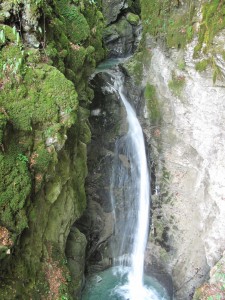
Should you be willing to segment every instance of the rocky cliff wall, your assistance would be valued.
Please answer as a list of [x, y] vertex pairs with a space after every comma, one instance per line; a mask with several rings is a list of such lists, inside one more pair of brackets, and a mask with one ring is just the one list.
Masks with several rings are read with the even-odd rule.
[[[224, 159], [224, 97], [224, 46], [222, 41], [224, 24], [222, 16], [224, 9], [223, 1], [213, 1], [209, 3], [205, 1], [156, 1], [151, 5], [145, 0], [141, 1], [144, 36], [142, 47], [129, 64], [127, 68], [130, 75], [145, 88], [144, 96], [146, 101], [147, 120], [151, 124], [146, 126], [145, 131], [150, 140], [154, 182], [152, 200], [152, 230], [147, 252], [146, 259], [150, 264], [157, 264], [162, 266], [172, 275], [174, 282], [174, 298], [179, 299], [192, 299], [195, 289], [208, 279], [209, 271], [223, 255], [224, 247], [225, 214], [224, 193], [225, 183], [223, 174], [225, 170]], [[224, 295], [224, 288], [221, 282], [216, 285], [215, 275], [213, 279], [199, 290], [194, 299], [205, 299], [209, 297], [223, 299]], [[219, 273], [223, 274], [222, 262]]]
[[[224, 117], [223, 113], [224, 107], [224, 89], [221, 82], [218, 87], [212, 84], [212, 78], [200, 74], [187, 65], [183, 71], [177, 69], [175, 54], [172, 59], [167, 57], [159, 48], [153, 48], [152, 53], [151, 65], [146, 78], [155, 86], [161, 119], [160, 126], [155, 127], [152, 131], [152, 148], [156, 169], [156, 192], [153, 198], [156, 202], [163, 201], [155, 205], [155, 211], [153, 218], [152, 238], [157, 246], [149, 249], [150, 253], [156, 251], [156, 255], [167, 264], [168, 269], [172, 272], [176, 285], [178, 299], [190, 298], [192, 293], [186, 294], [188, 290], [192, 291], [207, 275], [209, 270], [220, 258], [224, 249], [224, 202], [223, 198], [224, 190], [224, 165], [223, 161], [224, 143], [220, 142], [224, 139]], [[183, 81], [181, 87], [175, 89], [174, 81]], [[157, 247], [164, 249], [158, 253]], [[176, 72], [176, 79], [172, 78]]]

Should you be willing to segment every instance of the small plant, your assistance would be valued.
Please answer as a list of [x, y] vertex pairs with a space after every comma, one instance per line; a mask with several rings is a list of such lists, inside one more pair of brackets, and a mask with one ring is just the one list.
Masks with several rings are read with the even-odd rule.
[[14, 78], [18, 81], [22, 74], [25, 72], [26, 68], [23, 63], [23, 61], [24, 51], [21, 51], [21, 57], [15, 58], [9, 58], [3, 63], [2, 67], [2, 71], [6, 78]]
[[181, 69], [182, 71], [186, 69], [185, 68], [186, 64], [184, 60], [183, 59], [179, 61], [177, 65], [180, 71]]
[[200, 72], [201, 72], [205, 71], [209, 63], [209, 60], [207, 59], [205, 59], [201, 61], [197, 63], [196, 62], [195, 69]]
[[19, 155], [18, 153], [17, 159], [21, 161], [22, 162], [27, 163], [28, 161], [28, 160], [27, 156], [22, 154], [21, 152]]
[[68, 114], [69, 114], [74, 110], [70, 107], [69, 107], [65, 109], [65, 113]]
[[45, 131], [45, 136], [47, 137], [51, 137], [54, 133], [54, 129], [52, 127], [48, 127]]
[[177, 96], [180, 96], [182, 91], [185, 84], [185, 77], [182, 75], [176, 75], [174, 71], [172, 74], [172, 79], [169, 83], [168, 85], [173, 94]]

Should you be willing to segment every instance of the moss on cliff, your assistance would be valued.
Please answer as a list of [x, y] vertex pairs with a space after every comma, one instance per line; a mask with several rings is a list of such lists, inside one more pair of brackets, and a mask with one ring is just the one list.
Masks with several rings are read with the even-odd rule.
[[[192, 58], [197, 59], [204, 57], [204, 61], [197, 62], [196, 70], [203, 71], [208, 65], [211, 66], [213, 73], [212, 78], [214, 83], [219, 77], [222, 78], [221, 65], [216, 62], [218, 54], [223, 61], [223, 46], [221, 41], [219, 46], [214, 41], [215, 37], [225, 28], [224, 13], [225, 15], [225, 4], [219, 0], [215, 0], [201, 3], [198, 1], [189, 0], [184, 2], [180, 1], [157, 0], [150, 3], [146, 0], [141, 0], [142, 11], [142, 15], [144, 38], [149, 34], [166, 42], [167, 47], [181, 49], [185, 48], [188, 43], [192, 41], [195, 36], [197, 41]], [[202, 15], [202, 18], [199, 18], [199, 11]], [[225, 64], [224, 60], [222, 63]]]
[[[44, 51], [48, 58], [52, 60], [54, 64], [66, 74], [70, 73], [66, 69], [72, 70], [74, 74], [68, 78], [78, 84], [80, 78], [85, 77], [96, 64], [100, 60], [104, 57], [105, 52], [102, 46], [102, 33], [104, 25], [103, 21], [103, 17], [101, 13], [97, 8], [97, 6], [89, 1], [78, 1], [75, 5], [73, 1], [65, 0], [55, 1], [55, 18], [49, 22], [45, 21], [47, 29], [46, 37], [47, 41]], [[89, 62], [86, 66], [86, 70], [81, 68], [87, 60]], [[89, 45], [92, 45], [91, 52]], [[78, 77], [78, 72], [80, 73]]]
[[144, 31], [144, 34], [150, 33], [152, 35], [157, 37], [165, 38], [167, 43], [168, 47], [183, 48], [186, 44], [192, 40], [193, 34], [193, 25], [192, 20], [194, 15], [195, 7], [193, 1], [187, 1], [184, 5], [188, 8], [185, 10], [180, 8], [181, 4], [180, 1], [167, 1], [169, 0], [160, 1], [162, 0], [154, 1], [150, 4], [147, 0], [141, 0], [141, 6], [145, 9], [142, 9], [142, 15]]
[[172, 79], [170, 80], [168, 85], [173, 94], [177, 96], [180, 96], [184, 87], [185, 83], [185, 77], [181, 75], [177, 75], [173, 70], [172, 75]]
[[145, 88], [144, 96], [146, 101], [149, 114], [152, 126], [158, 125], [158, 124], [160, 121], [161, 117], [158, 100], [157, 101], [156, 91], [154, 86], [147, 83], [146, 87]]
[[[44, 297], [50, 299], [69, 299], [69, 281], [67, 265], [61, 262], [66, 260], [64, 251], [66, 241], [70, 228], [76, 219], [80, 217], [86, 205], [84, 182], [87, 174], [86, 157], [86, 144], [90, 138], [90, 131], [87, 122], [88, 113], [78, 105], [86, 107], [93, 97], [93, 92], [88, 86], [88, 77], [97, 63], [105, 54], [102, 44], [103, 17], [97, 6], [88, 0], [80, 1], [61, 0], [57, 1], [36, 1], [23, 0], [19, 1], [1, 1], [0, 21], [8, 24], [0, 24], [0, 168], [0, 224], [8, 233], [13, 242], [6, 245], [0, 244], [1, 272], [3, 276], [0, 287], [1, 299], [40, 299]], [[54, 276], [57, 280], [54, 287]]]
[[225, 28], [225, 21], [224, 17], [225, 11], [225, 5], [222, 1], [218, 0], [214, 0], [209, 3], [207, 3], [203, 4], [202, 9], [202, 20], [199, 33], [197, 46], [195, 48], [195, 56], [203, 47], [203, 51], [206, 53], [215, 36], [221, 29]]

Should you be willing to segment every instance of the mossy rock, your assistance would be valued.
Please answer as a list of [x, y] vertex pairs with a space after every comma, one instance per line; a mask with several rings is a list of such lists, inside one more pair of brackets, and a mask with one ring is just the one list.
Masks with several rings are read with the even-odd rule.
[[8, 42], [19, 42], [19, 36], [18, 32], [17, 32], [15, 27], [13, 28], [7, 25], [0, 24], [0, 45], [3, 45], [7, 43]]
[[70, 68], [73, 70], [79, 71], [83, 67], [86, 56], [87, 53], [85, 48], [81, 46], [77, 46], [77, 47], [72, 48], [69, 55], [67, 59], [68, 63], [70, 62]]
[[[28, 1], [31, 5], [29, 10], [37, 20], [37, 11], [40, 15], [39, 23], [34, 34], [41, 41], [42, 49], [27, 49], [18, 38], [15, 28], [5, 25], [4, 30], [4, 43], [0, 41], [0, 73], [4, 75], [0, 79], [0, 213], [1, 223], [13, 233], [12, 238], [15, 243], [12, 255], [7, 255], [3, 260], [1, 266], [1, 273], [4, 278], [6, 269], [15, 280], [1, 282], [0, 293], [3, 299], [37, 299], [48, 296], [49, 287], [46, 283], [45, 260], [48, 255], [47, 246], [48, 240], [56, 241], [60, 240], [61, 254], [69, 228], [74, 221], [81, 216], [86, 206], [86, 198], [84, 186], [85, 178], [87, 174], [86, 153], [86, 144], [90, 138], [90, 131], [87, 120], [87, 112], [78, 114], [78, 102], [85, 106], [93, 98], [93, 92], [88, 86], [87, 79], [98, 61], [104, 57], [105, 53], [102, 44], [102, 33], [104, 26], [103, 16], [95, 4], [91, 4], [88, 0], [78, 1], [45, 1]], [[7, 25], [12, 21], [17, 24], [18, 16], [24, 15], [27, 6], [23, 5], [23, 1], [12, 1], [1, 2], [1, 8], [8, 3], [8, 8], [3, 12], [9, 11]], [[67, 158], [67, 170], [65, 170], [64, 154]], [[59, 235], [59, 228], [63, 231], [63, 241]], [[57, 186], [59, 176], [63, 186]], [[62, 296], [69, 297], [63, 288]], [[0, 23], [0, 33], [4, 26]], [[66, 214], [63, 207], [67, 207]], [[62, 226], [62, 217], [65, 222]], [[68, 80], [62, 72], [72, 81]], [[26, 284], [20, 284], [26, 280]]]
[[60, 115], [65, 111], [70, 109], [71, 113], [77, 109], [78, 102], [77, 99], [77, 94], [73, 86], [72, 82], [68, 81], [63, 74], [53, 67], [43, 64], [39, 64], [36, 69], [30, 68], [27, 69], [24, 79], [24, 84], [17, 84], [7, 83], [0, 95], [0, 103], [8, 112], [10, 121], [13, 123], [14, 128], [25, 131], [31, 131], [33, 126], [43, 126], [42, 124], [47, 123], [49, 125], [53, 123], [60, 123]]
[[16, 140], [12, 142], [7, 146], [6, 153], [2, 154], [0, 152], [0, 216], [1, 222], [5, 227], [14, 232], [14, 236], [20, 234], [27, 225], [27, 219], [26, 212], [25, 208], [30, 195], [31, 189], [31, 177], [30, 177], [26, 155], [22, 153], [16, 142]]
[[3, 141], [3, 137], [5, 128], [8, 120], [8, 117], [4, 109], [5, 108], [0, 108], [0, 145], [2, 145]]
[[134, 79], [136, 84], [141, 84], [143, 77], [143, 72], [144, 66], [148, 66], [151, 60], [151, 56], [148, 50], [146, 49], [142, 49], [142, 51], [139, 51], [135, 53], [129, 61], [125, 63], [125, 66], [130, 76], [132, 76]]
[[[225, 20], [224, 16], [225, 10], [225, 4], [223, 1], [217, 0], [213, 0], [208, 3], [204, 3], [202, 7], [202, 21], [200, 26], [200, 30], [198, 38], [198, 43], [195, 48], [194, 51], [194, 57], [198, 56], [198, 52], [202, 49], [204, 53], [206, 53], [209, 49], [210, 44], [212, 43], [213, 39], [218, 32], [224, 28], [225, 28]], [[203, 46], [204, 44], [204, 48], [203, 50]]]
[[156, 90], [154, 86], [147, 83], [146, 87], [145, 88], [144, 95], [146, 102], [152, 125], [155, 125], [159, 123], [161, 119], [161, 115], [159, 107], [159, 105], [156, 94]]
[[196, 62], [195, 69], [200, 72], [201, 72], [205, 71], [208, 65], [209, 65], [209, 60], [207, 59], [205, 59], [201, 61], [197, 63]]
[[132, 27], [128, 21], [127, 22], [126, 18], [121, 18], [116, 24], [116, 30], [120, 37], [128, 36], [132, 31]]
[[140, 20], [139, 16], [133, 13], [128, 13], [126, 16], [127, 21], [132, 25], [137, 26]]
[[166, 42], [168, 47], [180, 48], [184, 48], [192, 39], [194, 35], [193, 22], [195, 11], [195, 3], [190, 0], [187, 1], [182, 5], [187, 7], [185, 7], [185, 14], [184, 11], [184, 7], [182, 10], [178, 10], [180, 1], [166, 1], [168, 0], [150, 2], [147, 0], [140, 0], [142, 9], [141, 13], [142, 17], [143, 30], [143, 34], [144, 38], [148, 33], [156, 37], [162, 37]]
[[89, 37], [90, 33], [90, 29], [87, 21], [83, 14], [80, 12], [80, 8], [79, 7], [69, 3], [71, 2], [69, 1], [63, 0], [61, 0], [57, 1], [57, 6], [58, 12], [60, 15], [64, 17], [67, 33], [72, 43], [79, 43], [85, 40]]

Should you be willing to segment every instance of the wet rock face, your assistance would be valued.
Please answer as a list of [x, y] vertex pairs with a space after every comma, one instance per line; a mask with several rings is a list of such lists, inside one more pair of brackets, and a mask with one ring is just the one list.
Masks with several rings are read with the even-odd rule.
[[124, 0], [123, 1], [119, 0], [113, 0], [115, 1], [110, 0], [106, 0], [102, 2], [103, 9], [103, 13], [106, 19], [107, 25], [117, 20], [118, 16], [121, 12], [122, 9], [124, 9], [124, 6], [126, 1]]
[[75, 287], [79, 287], [78, 288], [74, 288], [74, 292], [73, 295], [75, 299], [80, 298], [81, 294], [81, 291], [83, 280], [85, 264], [85, 250], [87, 243], [87, 241], [85, 235], [79, 232], [79, 231], [76, 227], [72, 227], [68, 237], [66, 247], [66, 251], [65, 251], [70, 272], [73, 283], [72, 283]]
[[112, 236], [114, 226], [113, 221], [112, 208], [110, 200], [110, 179], [112, 171], [112, 166], [114, 155], [114, 147], [116, 138], [122, 132], [121, 125], [123, 121], [124, 111], [116, 94], [112, 93], [106, 82], [111, 80], [109, 74], [105, 73], [98, 73], [90, 83], [95, 92], [95, 96], [91, 106], [91, 115], [89, 120], [91, 125], [92, 137], [91, 142], [88, 148], [88, 174], [86, 182], [87, 208], [84, 214], [77, 224], [78, 228], [86, 235], [88, 241], [87, 252], [87, 264], [89, 273], [103, 269], [111, 264], [110, 257], [111, 257], [110, 250], [106, 249], [108, 246], [108, 239]]
[[135, 14], [140, 14], [140, 4], [139, 0], [105, 0], [103, 1], [102, 2], [103, 13], [104, 15], [106, 20], [106, 24], [108, 25], [115, 22], [118, 18], [118, 16], [122, 15], [125, 12], [130, 11]]
[[135, 7], [133, 2], [123, 1], [115, 0], [117, 1], [106, 0], [108, 1], [103, 1], [103, 13], [106, 19], [107, 26], [104, 32], [103, 37], [105, 45], [108, 50], [108, 57], [123, 57], [132, 53], [133, 53], [137, 46], [137, 45], [141, 31], [140, 19], [137, 13], [139, 13], [137, 7]]
[[104, 33], [104, 42], [109, 52], [109, 57], [122, 57], [130, 54], [133, 53], [137, 46], [137, 42], [139, 35], [141, 31], [141, 26], [137, 24], [132, 24], [128, 21], [126, 17], [121, 17], [119, 21], [107, 27]]

